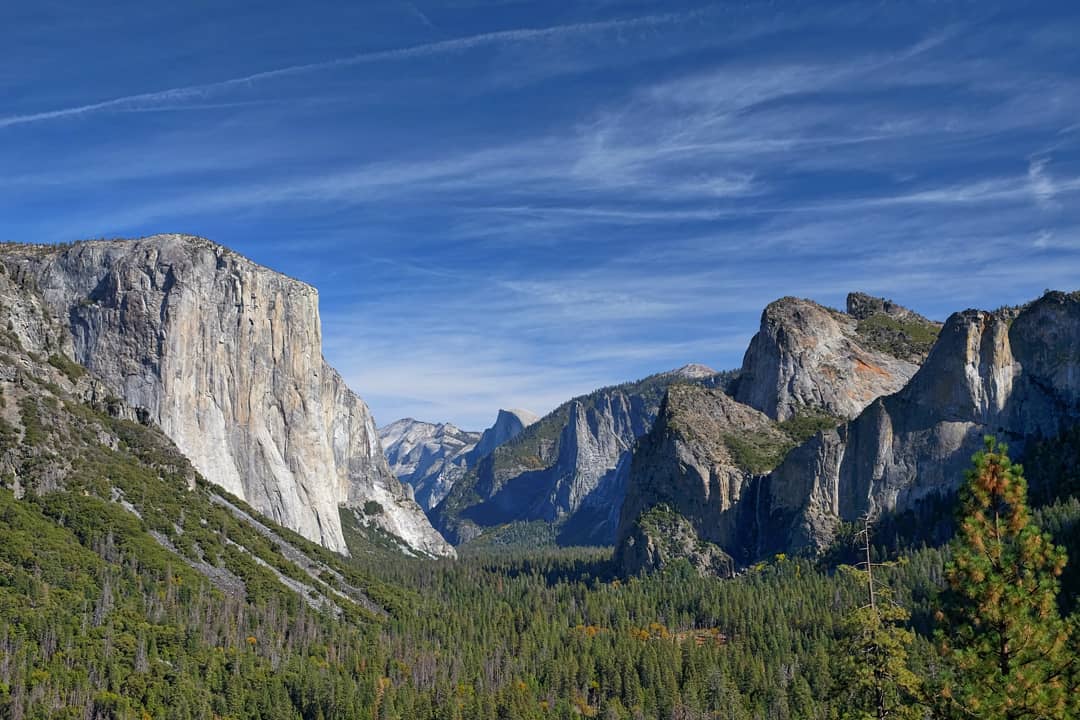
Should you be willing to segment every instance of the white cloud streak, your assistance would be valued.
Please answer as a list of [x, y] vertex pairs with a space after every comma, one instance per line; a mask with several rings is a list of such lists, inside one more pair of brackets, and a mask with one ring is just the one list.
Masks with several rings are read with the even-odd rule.
[[400, 48], [368, 52], [330, 60], [289, 66], [214, 82], [129, 95], [102, 101], [47, 111], [0, 117], [0, 128], [81, 116], [100, 112], [145, 110], [161, 105], [175, 104], [204, 98], [233, 90], [247, 88], [262, 82], [374, 63], [406, 60], [458, 53], [478, 48], [509, 43], [535, 42], [558, 38], [596, 33], [662, 26], [686, 21], [697, 13], [666, 13], [623, 19], [580, 23], [539, 28], [527, 28], [496, 31]]

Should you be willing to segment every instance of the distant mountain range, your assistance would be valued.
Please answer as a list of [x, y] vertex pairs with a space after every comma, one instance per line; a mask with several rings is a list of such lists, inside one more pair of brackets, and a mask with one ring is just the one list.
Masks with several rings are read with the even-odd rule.
[[[0, 353], [1, 441], [9, 437], [0, 483], [19, 497], [79, 486], [77, 466], [35, 444], [42, 416], [62, 428], [80, 424], [69, 415], [80, 403], [117, 421], [133, 421], [186, 460], [189, 487], [208, 480], [206, 502], [229, 502], [254, 523], [272, 523], [344, 555], [358, 534], [385, 548], [421, 556], [455, 556], [454, 544], [543, 544], [615, 546], [615, 560], [626, 574], [661, 567], [675, 558], [688, 558], [703, 571], [724, 574], [774, 553], [824, 552], [844, 525], [867, 513], [914, 525], [913, 534], [932, 541], [948, 534], [941, 508], [950, 504], [969, 458], [987, 433], [1004, 438], [1018, 458], [1075, 430], [1080, 422], [1080, 295], [1052, 292], [1022, 307], [957, 312], [942, 325], [885, 299], [853, 292], [843, 312], [789, 296], [768, 305], [738, 371], [717, 372], [703, 365], [689, 365], [570, 399], [540, 419], [525, 410], [502, 410], [484, 433], [405, 418], [377, 430], [366, 405], [322, 358], [316, 290], [199, 237], [164, 235], [132, 241], [94, 241], [65, 246], [0, 245], [0, 295], [6, 353]], [[1076, 491], [1037, 476], [1032, 485], [1042, 499]], [[184, 526], [179, 515], [160, 527], [165, 548], [185, 542], [167, 529]], [[127, 509], [124, 490], [105, 481], [96, 491]], [[107, 420], [99, 419], [101, 442], [114, 449], [123, 445]], [[190, 547], [190, 562], [218, 567]]]
[[472, 453], [466, 472], [458, 478], [444, 499], [429, 513], [439, 531], [455, 542], [465, 542], [509, 524], [540, 523], [548, 526], [562, 544], [612, 544], [634, 444], [651, 426], [667, 386], [684, 381], [714, 386], [731, 378], [701, 365], [688, 365], [677, 370], [661, 373], [639, 381], [602, 389], [570, 400], [485, 453], [483, 440]]
[[464, 431], [449, 423], [436, 424], [419, 421], [409, 418], [399, 420], [379, 429], [378, 433], [391, 468], [401, 481], [409, 484], [417, 500], [425, 510], [430, 510], [443, 500], [457, 481], [481, 459], [489, 454], [498, 446], [512, 439], [540, 418], [526, 409], [500, 410], [494, 424], [482, 433]]
[[439, 475], [440, 500], [426, 504], [434, 525], [453, 543], [615, 544], [617, 561], [625, 573], [658, 568], [675, 558], [687, 557], [704, 571], [726, 574], [747, 563], [780, 552], [820, 552], [827, 548], [841, 524], [865, 515], [920, 519], [923, 538], [942, 536], [942, 514], [962, 478], [962, 469], [987, 432], [1009, 440], [1018, 458], [1032, 442], [1052, 440], [1080, 422], [1080, 304], [1077, 294], [1051, 293], [1021, 308], [956, 313], [942, 325], [886, 299], [852, 292], [844, 312], [788, 296], [767, 306], [739, 370], [720, 373], [696, 364], [574, 398], [489, 451], [461, 446], [452, 473]]

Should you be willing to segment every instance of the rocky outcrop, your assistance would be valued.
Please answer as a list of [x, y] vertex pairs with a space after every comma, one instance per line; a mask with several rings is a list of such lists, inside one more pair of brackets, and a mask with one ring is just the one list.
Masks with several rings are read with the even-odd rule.
[[760, 410], [776, 420], [786, 420], [807, 411], [827, 413], [842, 418], [853, 418], [877, 397], [895, 392], [904, 386], [918, 368], [917, 363], [888, 352], [885, 347], [868, 339], [880, 326], [892, 328], [896, 316], [921, 317], [891, 303], [864, 295], [853, 295], [848, 304], [857, 315], [841, 313], [808, 300], [787, 297], [773, 302], [763, 312], [760, 330], [754, 337], [745, 355], [739, 377], [733, 390], [735, 399]]
[[243, 499], [275, 521], [338, 552], [347, 552], [338, 507], [377, 502], [383, 511], [371, 521], [418, 552], [440, 555], [453, 553], [386, 465], [369, 409], [322, 358], [317, 291], [310, 286], [264, 268], [214, 243], [190, 236], [162, 235], [134, 241], [81, 243], [66, 247], [7, 247], [3, 258], [11, 269], [34, 279], [50, 311], [68, 320], [74, 357], [128, 404], [165, 431], [203, 476]]
[[666, 388], [679, 383], [703, 384], [718, 376], [716, 372], [702, 365], [689, 365], [674, 371], [657, 374], [641, 381], [605, 388], [569, 401], [523, 431], [520, 435], [496, 448], [460, 481], [432, 515], [438, 528], [458, 542], [468, 541], [488, 528], [514, 521], [543, 521], [556, 524], [563, 544], [609, 544], [614, 541], [634, 443], [650, 429]]
[[860, 292], [848, 293], [846, 300], [846, 313], [857, 320], [869, 320], [881, 315], [900, 321], [933, 324], [930, 320], [919, 314], [888, 299], [874, 296]]
[[1010, 309], [993, 312], [969, 310], [951, 315], [925, 364], [901, 393], [877, 400], [855, 420], [814, 439], [787, 458], [768, 480], [767, 499], [773, 527], [787, 526], [779, 541], [788, 548], [821, 549], [831, 538], [831, 530], [838, 520], [853, 520], [868, 511], [885, 512], [917, 511], [920, 505], [955, 492], [963, 478], [963, 472], [988, 433], [1010, 441], [1015, 452], [1021, 453], [1027, 440], [1053, 437], [1080, 422], [1080, 296], [1050, 293], [1019, 311]]
[[669, 390], [651, 432], [640, 441], [634, 455], [618, 533], [620, 562], [627, 571], [634, 572], [647, 566], [634, 566], [635, 561], [645, 561], [640, 548], [630, 551], [624, 546], [641, 542], [643, 517], [656, 507], [664, 507], [689, 523], [698, 539], [719, 545], [728, 553], [740, 558], [746, 557], [748, 549], [742, 546], [745, 510], [744, 497], [760, 472], [768, 472], [793, 445], [792, 439], [764, 414], [735, 400], [722, 391], [698, 386], [673, 386]]
[[748, 408], [717, 392], [673, 387], [652, 433], [640, 443], [633, 464], [621, 522], [619, 552], [625, 569], [634, 570], [633, 562], [650, 563], [653, 556], [623, 546], [642, 541], [638, 519], [660, 505], [686, 519], [699, 539], [715, 544], [742, 564], [780, 552], [819, 552], [832, 542], [838, 523], [854, 521], [868, 513], [928, 520], [951, 504], [971, 459], [989, 433], [1007, 441], [1019, 457], [1030, 442], [1057, 437], [1080, 424], [1080, 294], [1050, 293], [1023, 308], [991, 312], [968, 310], [950, 316], [921, 368], [899, 392], [875, 399], [854, 418], [834, 428], [827, 427], [786, 454], [771, 473], [739, 472], [740, 443], [755, 438], [759, 449], [771, 447], [769, 432], [790, 430], [791, 422], [768, 426], [763, 415], [747, 415]]
[[734, 560], [715, 544], [702, 540], [693, 526], [684, 516], [665, 505], [660, 505], [652, 508], [637, 519], [615, 551], [613, 562], [623, 575], [630, 576], [657, 571], [676, 560], [687, 560], [702, 576], [732, 577], [736, 567]]
[[464, 431], [449, 423], [432, 424], [408, 418], [397, 421], [377, 430], [391, 469], [398, 478], [412, 488], [416, 501], [426, 510], [430, 510], [444, 498], [455, 482], [465, 474], [469, 466], [468, 459], [480, 438], [481, 433]]

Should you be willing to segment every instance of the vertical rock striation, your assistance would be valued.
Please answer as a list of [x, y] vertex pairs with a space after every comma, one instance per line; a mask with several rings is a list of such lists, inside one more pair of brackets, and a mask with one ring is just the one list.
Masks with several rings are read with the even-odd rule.
[[134, 241], [94, 241], [63, 248], [29, 247], [7, 250], [7, 261], [33, 277], [52, 311], [69, 319], [75, 358], [121, 397], [166, 432], [202, 475], [248, 502], [279, 523], [334, 550], [347, 553], [338, 508], [376, 501], [383, 511], [369, 520], [417, 551], [440, 556], [453, 553], [386, 465], [370, 411], [322, 356], [317, 290], [303, 283], [267, 269], [207, 240], [183, 235], [161, 235]]
[[[1026, 442], [1057, 437], [1080, 424], [1080, 295], [1052, 292], [1022, 308], [954, 313], [945, 323], [923, 364], [901, 390], [874, 399], [847, 422], [821, 430], [789, 452], [778, 432], [795, 439], [790, 421], [777, 423], [720, 392], [671, 387], [657, 423], [635, 454], [620, 526], [618, 555], [628, 573], [671, 557], [673, 545], [647, 535], [647, 527], [669, 528], [683, 539], [689, 556], [715, 566], [715, 553], [705, 553], [691, 541], [710, 542], [742, 563], [780, 552], [821, 551], [831, 543], [839, 522], [856, 520], [865, 513], [903, 514], [931, 522], [955, 493], [972, 456], [988, 433], [1011, 442], [1012, 451], [1021, 456]], [[821, 363], [821, 347], [847, 348], [838, 358], [859, 358], [845, 334], [836, 335], [837, 313], [784, 300], [788, 308], [766, 310], [768, 324], [748, 357], [752, 368], [785, 368], [769, 377], [789, 380], [750, 388], [739, 379], [738, 391], [782, 417], [799, 403], [812, 402], [834, 411], [851, 412], [872, 386], [858, 387], [850, 374], [833, 381], [819, 368], [840, 366], [837, 360]], [[896, 306], [878, 307], [873, 298], [858, 297], [852, 315], [871, 313], [877, 340], [897, 348], [897, 327], [882, 319], [916, 324], [915, 334], [929, 322]], [[903, 347], [912, 347], [910, 327], [903, 327]], [[781, 390], [751, 395], [762, 387]]]
[[470, 454], [481, 437], [480, 433], [464, 431], [449, 423], [434, 424], [408, 418], [396, 421], [378, 430], [379, 436], [392, 471], [403, 482], [412, 487], [415, 499], [427, 512], [443, 499], [453, 486], [467, 471]]

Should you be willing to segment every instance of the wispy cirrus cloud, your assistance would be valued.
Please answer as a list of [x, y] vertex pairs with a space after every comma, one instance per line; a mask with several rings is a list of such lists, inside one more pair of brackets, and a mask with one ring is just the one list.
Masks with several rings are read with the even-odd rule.
[[543, 27], [502, 30], [397, 48], [359, 53], [330, 60], [286, 66], [209, 83], [138, 93], [96, 102], [51, 110], [0, 117], [0, 128], [48, 121], [110, 111], [119, 112], [166, 108], [186, 101], [201, 100], [240, 89], [247, 89], [257, 84], [280, 79], [342, 69], [360, 65], [455, 54], [479, 48], [511, 43], [540, 42], [557, 38], [578, 37], [594, 33], [618, 31], [675, 24], [700, 14], [696, 11], [655, 14], [630, 18]]
[[[222, 57], [222, 82], [183, 83], [194, 76], [166, 69], [176, 88], [85, 104], [55, 100], [57, 110], [9, 112], [0, 140], [5, 163], [0, 232], [32, 240], [184, 230], [200, 232], [320, 287], [327, 356], [372, 405], [381, 423], [405, 414], [481, 428], [501, 404], [546, 411], [573, 394], [692, 362], [736, 366], [766, 302], [790, 293], [841, 306], [849, 289], [885, 294], [939, 319], [957, 308], [1023, 302], [1048, 286], [1074, 286], [1080, 247], [1080, 144], [1076, 133], [1080, 96], [1070, 70], [1080, 58], [1068, 29], [1077, 19], [1018, 18], [1001, 4], [923, 6], [917, 17], [888, 3], [833, 6], [719, 3], [705, 9], [643, 2], [637, 18], [610, 19], [626, 5], [603, 2], [557, 8], [534, 0], [422, 4], [431, 28], [405, 4], [390, 9], [405, 30], [377, 39], [393, 48], [349, 55], [357, 40], [317, 8], [309, 18], [319, 32], [285, 51], [256, 45]], [[53, 98], [84, 96], [88, 88], [62, 86], [46, 93]], [[461, 37], [416, 43], [452, 27]], [[250, 36], [240, 24], [228, 29], [240, 45]], [[76, 134], [57, 120], [83, 116]], [[274, 69], [250, 74], [252, 56]], [[103, 82], [90, 97], [114, 97]], [[341, 55], [305, 65], [297, 59]], [[149, 70], [137, 86], [152, 88]]]

